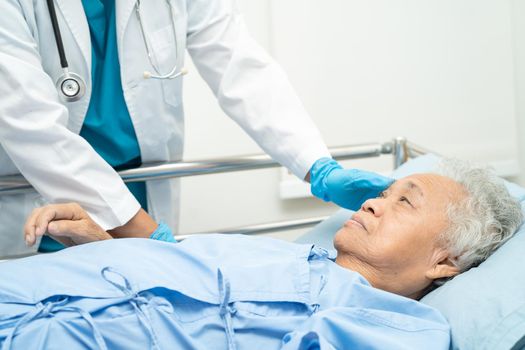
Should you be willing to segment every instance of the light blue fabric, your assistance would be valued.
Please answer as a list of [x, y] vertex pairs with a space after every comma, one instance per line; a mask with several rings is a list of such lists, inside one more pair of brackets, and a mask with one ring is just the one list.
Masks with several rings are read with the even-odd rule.
[[344, 208], [352, 210], [358, 210], [367, 199], [376, 197], [393, 182], [393, 179], [388, 178], [375, 173], [354, 169], [344, 169], [334, 160], [330, 158], [321, 158], [315, 162], [310, 171], [311, 191], [313, 195], [325, 201], [330, 201]]
[[[525, 277], [525, 228], [523, 225], [513, 238], [502, 247], [480, 266], [462, 274], [425, 297], [422, 301], [440, 310], [450, 322], [452, 329], [452, 349], [485, 349], [489, 350], [510, 349], [522, 339], [521, 345], [515, 350], [525, 348]], [[333, 248], [332, 241], [335, 234], [346, 220], [350, 218], [353, 212], [345, 210], [340, 210], [298, 239], [298, 242], [319, 244], [324, 247]], [[436, 169], [440, 158], [431, 154], [409, 161], [394, 172], [392, 176], [397, 179], [416, 173], [430, 172]], [[525, 189], [513, 183], [504, 182], [512, 196], [520, 201], [525, 210]]]
[[[140, 149], [132, 122], [125, 101], [122, 88], [116, 36], [115, 0], [82, 0], [82, 2], [90, 30], [92, 49], [92, 92], [89, 107], [80, 134], [108, 164], [118, 170], [141, 166]], [[147, 203], [146, 186], [144, 182], [126, 183], [129, 189], [137, 199], [143, 209], [147, 211]], [[64, 249], [63, 245], [48, 236], [44, 236], [39, 247], [39, 252], [50, 252]]]
[[86, 348], [135, 349], [336, 349], [355, 348], [380, 349], [447, 349], [449, 344], [449, 328], [443, 317], [432, 308], [412, 300], [373, 288], [358, 274], [334, 264], [324, 249], [260, 237], [205, 235], [191, 238], [176, 244], [144, 239], [109, 240], [71, 248], [58, 252], [0, 264], [0, 341], [4, 349], [82, 349]]

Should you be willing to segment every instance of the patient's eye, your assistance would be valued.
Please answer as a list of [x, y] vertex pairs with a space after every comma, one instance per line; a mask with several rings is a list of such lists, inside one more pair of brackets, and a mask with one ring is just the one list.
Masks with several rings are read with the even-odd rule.
[[382, 191], [379, 195], [378, 197], [381, 198], [385, 198], [386, 196], [386, 191]]
[[413, 207], [412, 203], [409, 201], [407, 197], [403, 196], [401, 196], [400, 199], [401, 202], [405, 202], [409, 204], [409, 205]]

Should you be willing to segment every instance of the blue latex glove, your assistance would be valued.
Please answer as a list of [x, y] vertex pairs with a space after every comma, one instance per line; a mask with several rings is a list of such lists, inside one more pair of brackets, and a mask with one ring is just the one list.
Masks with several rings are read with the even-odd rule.
[[321, 158], [315, 162], [310, 171], [311, 193], [317, 197], [326, 201], [330, 201], [344, 208], [357, 211], [366, 200], [377, 197], [378, 195], [392, 184], [394, 180], [375, 173], [353, 169], [344, 170], [335, 160], [329, 158]]
[[172, 243], [176, 243], [177, 241], [175, 239], [171, 230], [165, 223], [161, 221], [159, 225], [155, 231], [151, 234], [150, 239], [151, 239], [168, 242]]

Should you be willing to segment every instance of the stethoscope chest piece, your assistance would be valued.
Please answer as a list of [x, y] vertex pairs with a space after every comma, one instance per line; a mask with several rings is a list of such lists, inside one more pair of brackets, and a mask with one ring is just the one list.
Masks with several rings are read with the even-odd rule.
[[69, 68], [60, 30], [53, 0], [47, 0], [47, 4], [54, 35], [57, 46], [57, 50], [60, 58], [60, 63], [63, 73], [56, 81], [56, 86], [59, 96], [66, 102], [74, 102], [80, 100], [85, 95], [86, 89], [85, 81], [77, 74], [69, 72]]
[[66, 72], [58, 78], [56, 83], [56, 87], [59, 92], [60, 97], [67, 102], [74, 102], [80, 100], [85, 94], [86, 89], [86, 85], [84, 81], [78, 74]]
[[[63, 43], [62, 38], [53, 0], [47, 0], [48, 9], [59, 56], [61, 68], [63, 69], [63, 75], [59, 77], [55, 84], [61, 99], [67, 102], [74, 102], [79, 100], [85, 95], [86, 89], [86, 84], [82, 77], [77, 74], [69, 72], [69, 68]], [[135, 8], [145, 46], [147, 51], [147, 56], [155, 70], [156, 74], [148, 71], [144, 71], [143, 75], [145, 79], [153, 78], [154, 79], [174, 79], [187, 74], [186, 68], [180, 68], [177, 61], [171, 71], [163, 75], [153, 61], [149, 43], [146, 36], [140, 9], [140, 0], [136, 0]], [[169, 8], [171, 21], [175, 43], [176, 55], [176, 61], [182, 60], [182, 56], [179, 53], [175, 23], [175, 10], [170, 0], [165, 0]]]

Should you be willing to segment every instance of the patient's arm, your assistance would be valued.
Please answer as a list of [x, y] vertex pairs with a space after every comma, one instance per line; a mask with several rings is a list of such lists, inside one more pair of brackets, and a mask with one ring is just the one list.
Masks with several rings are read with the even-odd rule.
[[102, 240], [111, 239], [111, 235], [105, 231], [91, 219], [85, 210], [75, 203], [61, 204], [48, 205], [34, 210], [29, 217], [24, 227], [25, 240], [28, 246], [34, 245], [38, 237], [42, 236], [47, 232], [51, 237], [65, 245], [70, 246]]

